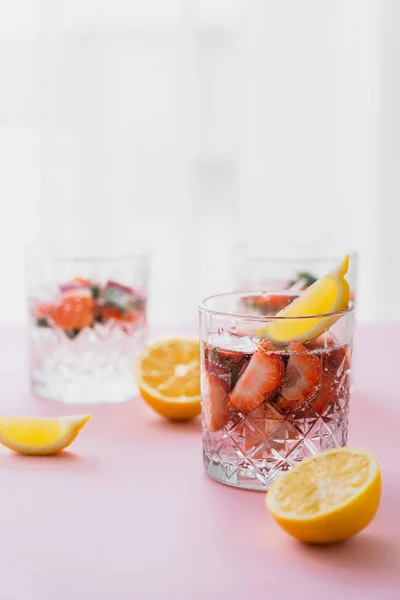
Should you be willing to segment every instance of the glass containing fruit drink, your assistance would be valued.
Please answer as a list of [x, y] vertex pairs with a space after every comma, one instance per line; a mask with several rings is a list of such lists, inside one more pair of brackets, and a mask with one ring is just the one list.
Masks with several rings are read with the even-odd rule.
[[84, 258], [50, 254], [45, 251], [38, 250], [29, 252], [26, 263], [29, 311], [29, 326], [31, 357], [31, 379], [34, 392], [41, 397], [61, 402], [76, 403], [119, 402], [132, 398], [136, 392], [132, 370], [134, 358], [144, 344], [146, 333], [146, 321], [148, 262], [148, 254], [142, 254], [105, 258]]
[[327, 449], [346, 445], [347, 440], [354, 306], [349, 300], [349, 287], [344, 277], [348, 261], [346, 257], [337, 268], [300, 295], [294, 292], [276, 292], [263, 295], [271, 301], [268, 315], [260, 314], [248, 300], [253, 295], [240, 293], [224, 294], [206, 299], [200, 307], [202, 370], [202, 412], [204, 461], [207, 474], [221, 482], [234, 486], [262, 490], [268, 489], [274, 478], [306, 457]]

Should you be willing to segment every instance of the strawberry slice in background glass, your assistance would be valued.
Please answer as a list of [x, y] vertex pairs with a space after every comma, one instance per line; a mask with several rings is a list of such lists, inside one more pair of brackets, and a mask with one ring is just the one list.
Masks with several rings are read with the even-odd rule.
[[[300, 292], [308, 288], [335, 266], [341, 258], [334, 254], [314, 253], [309, 256], [299, 249], [297, 253], [288, 249], [287, 253], [275, 254], [268, 252], [263, 245], [242, 244], [236, 246], [232, 252], [232, 262], [233, 286], [234, 290], [242, 292], [263, 292], [270, 289], [273, 298], [273, 291], [279, 291], [288, 290]], [[350, 255], [350, 261], [347, 278], [350, 288], [350, 299], [354, 302], [356, 298], [357, 277], [358, 269], [358, 254], [353, 251]], [[270, 307], [269, 302], [261, 296], [260, 300], [252, 300], [259, 314], [273, 314], [274, 306]], [[282, 309], [275, 306], [277, 311]]]

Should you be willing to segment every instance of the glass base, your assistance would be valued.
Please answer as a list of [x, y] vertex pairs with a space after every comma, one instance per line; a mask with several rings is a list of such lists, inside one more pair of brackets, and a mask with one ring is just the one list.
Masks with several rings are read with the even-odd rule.
[[348, 405], [348, 398], [344, 398], [335, 411], [318, 418], [307, 418], [282, 422], [270, 436], [261, 436], [256, 440], [242, 436], [249, 428], [249, 416], [244, 417], [227, 432], [220, 431], [214, 432], [203, 430], [203, 455], [205, 468], [208, 475], [223, 484], [251, 490], [267, 491], [275, 479], [305, 459], [322, 451], [347, 445]]
[[225, 471], [221, 463], [217, 463], [210, 460], [205, 455], [204, 459], [204, 463], [207, 475], [220, 483], [234, 487], [239, 488], [256, 491], [267, 491], [272, 483], [274, 477], [271, 477], [271, 481], [266, 484], [261, 482], [257, 477], [254, 471], [248, 468], [240, 468], [234, 473], [230, 475]]
[[31, 379], [34, 393], [40, 397], [57, 402], [77, 404], [119, 403], [132, 399], [138, 392], [133, 374], [134, 359], [145, 343], [145, 329], [127, 330], [123, 324], [113, 324], [97, 325], [93, 328], [85, 328], [72, 340], [60, 329], [34, 327], [31, 331]]
[[68, 404], [94, 404], [121, 403], [130, 400], [137, 395], [138, 391], [135, 383], [128, 379], [126, 381], [104, 382], [100, 380], [89, 377], [85, 378], [80, 377], [79, 381], [63, 382], [54, 382], [35, 380], [32, 381], [32, 387], [35, 394], [40, 397], [47, 400]]

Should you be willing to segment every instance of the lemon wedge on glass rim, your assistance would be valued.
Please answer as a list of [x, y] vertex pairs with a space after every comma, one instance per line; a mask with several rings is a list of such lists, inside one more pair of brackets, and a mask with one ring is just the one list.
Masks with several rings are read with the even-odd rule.
[[350, 296], [349, 284], [345, 278], [349, 264], [349, 255], [346, 255], [340, 263], [329, 273], [318, 280], [283, 310], [279, 311], [276, 316], [285, 318], [270, 321], [259, 330], [259, 338], [271, 340], [279, 344], [286, 344], [292, 341], [306, 342], [317, 337], [323, 333], [336, 322], [340, 315], [313, 317], [313, 315], [328, 315], [342, 311], [348, 307]]

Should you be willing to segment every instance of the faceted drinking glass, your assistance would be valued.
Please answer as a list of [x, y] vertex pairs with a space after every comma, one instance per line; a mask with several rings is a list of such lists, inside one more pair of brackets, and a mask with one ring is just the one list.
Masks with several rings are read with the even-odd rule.
[[[331, 314], [292, 318], [275, 316], [277, 312], [298, 296], [293, 292], [256, 293], [232, 293], [209, 297], [200, 306], [203, 450], [205, 468], [209, 475], [222, 483], [250, 489], [267, 490], [276, 477], [306, 457], [327, 449], [344, 446], [347, 442], [351, 363], [354, 317], [354, 305], [343, 311]], [[264, 301], [262, 315], [258, 309], [258, 301], [261, 296]], [[260, 327], [265, 332], [260, 340]], [[269, 301], [268, 316], [264, 313]]]
[[149, 265], [149, 257], [147, 253], [102, 258], [69, 256], [31, 247], [26, 256], [26, 275], [28, 295], [30, 352], [31, 360], [31, 379], [34, 392], [41, 397], [65, 403], [111, 403], [125, 401], [135, 396], [136, 390], [132, 369], [135, 357], [145, 342], [147, 326], [147, 288]]

